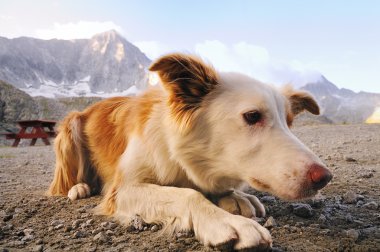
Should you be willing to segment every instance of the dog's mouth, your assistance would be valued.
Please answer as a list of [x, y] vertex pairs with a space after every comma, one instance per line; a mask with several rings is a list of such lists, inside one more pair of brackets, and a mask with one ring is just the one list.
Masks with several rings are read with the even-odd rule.
[[308, 183], [302, 184], [300, 185], [299, 189], [295, 191], [287, 190], [282, 190], [280, 191], [275, 189], [266, 183], [259, 180], [255, 178], [250, 178], [249, 181], [249, 185], [255, 189], [259, 191], [266, 192], [270, 193], [284, 200], [291, 201], [306, 199], [314, 197], [319, 191], [314, 189], [311, 187], [306, 184]]

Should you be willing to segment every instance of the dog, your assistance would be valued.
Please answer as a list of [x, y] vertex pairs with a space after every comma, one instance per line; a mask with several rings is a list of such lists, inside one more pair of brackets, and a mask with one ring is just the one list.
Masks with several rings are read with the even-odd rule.
[[319, 110], [317, 102], [309, 93], [288, 87], [280, 89], [238, 73], [217, 72], [211, 65], [194, 55], [175, 53], [161, 57], [150, 66], [149, 70], [158, 73], [160, 84], [135, 97], [116, 97], [103, 100], [89, 107], [82, 112], [72, 112], [62, 121], [55, 142], [56, 164], [54, 178], [48, 191], [49, 195], [67, 195], [72, 201], [101, 193], [105, 194], [96, 210], [101, 214], [114, 217], [123, 223], [128, 223], [137, 214], [148, 223], [159, 223], [172, 231], [193, 230], [196, 237], [205, 245], [215, 246], [221, 244], [230, 243], [236, 250], [248, 248], [271, 248], [272, 240], [269, 231], [256, 222], [253, 217], [265, 216], [265, 208], [255, 196], [244, 193], [241, 188], [248, 185], [256, 190], [270, 193], [288, 201], [312, 197], [331, 180], [332, 175], [319, 158], [295, 137], [290, 130], [294, 117], [305, 110], [318, 116]]

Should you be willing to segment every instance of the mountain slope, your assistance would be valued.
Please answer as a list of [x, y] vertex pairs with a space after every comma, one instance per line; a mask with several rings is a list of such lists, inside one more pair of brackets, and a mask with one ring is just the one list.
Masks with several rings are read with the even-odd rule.
[[321, 114], [333, 121], [337, 123], [361, 123], [366, 121], [375, 111], [380, 105], [380, 94], [362, 92], [356, 93], [348, 89], [340, 89], [332, 83], [322, 76], [318, 82], [308, 84], [301, 88], [308, 91], [315, 96], [321, 108]]
[[108, 31], [94, 36], [90, 39], [66, 40], [44, 40], [25, 37], [10, 39], [0, 37], [0, 79], [10, 83], [32, 95], [40, 95], [49, 97], [64, 96], [99, 95], [129, 90], [129, 92], [145, 88], [147, 84], [147, 69], [150, 61], [140, 50], [122, 37], [115, 31]]

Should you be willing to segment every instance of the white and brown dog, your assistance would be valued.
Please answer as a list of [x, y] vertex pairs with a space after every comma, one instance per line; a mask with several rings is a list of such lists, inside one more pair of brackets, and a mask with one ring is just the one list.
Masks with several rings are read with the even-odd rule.
[[128, 223], [133, 215], [140, 215], [147, 223], [160, 223], [172, 230], [194, 230], [195, 236], [206, 245], [216, 245], [232, 241], [235, 249], [258, 247], [270, 247], [272, 243], [270, 233], [250, 217], [265, 215], [265, 209], [256, 197], [244, 193], [238, 189], [247, 184], [257, 190], [269, 192], [283, 199], [295, 200], [313, 196], [331, 180], [332, 176], [319, 159], [289, 131], [294, 116], [305, 110], [319, 115], [319, 107], [309, 93], [288, 88], [280, 90], [243, 75], [235, 73], [219, 73], [194, 55], [172, 54], [161, 57], [149, 69], [158, 73], [162, 85], [148, 90], [140, 96], [111, 98], [98, 102], [82, 112], [72, 112], [62, 122], [55, 142], [56, 164], [54, 179], [49, 190], [49, 195], [66, 195], [73, 200], [104, 192], [104, 197], [98, 208], [101, 214], [115, 217], [123, 223]]

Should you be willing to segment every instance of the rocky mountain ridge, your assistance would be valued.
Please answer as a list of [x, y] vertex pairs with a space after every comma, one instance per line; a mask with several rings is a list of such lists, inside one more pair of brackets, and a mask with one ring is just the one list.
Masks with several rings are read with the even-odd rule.
[[56, 39], [46, 40], [24, 37], [9, 39], [0, 36], [0, 78], [33, 96], [41, 95], [50, 97], [77, 96], [100, 96], [111, 93], [121, 93], [128, 94], [147, 87], [147, 68], [151, 61], [135, 46], [125, 39], [114, 30], [94, 35], [91, 39], [61, 40]]

